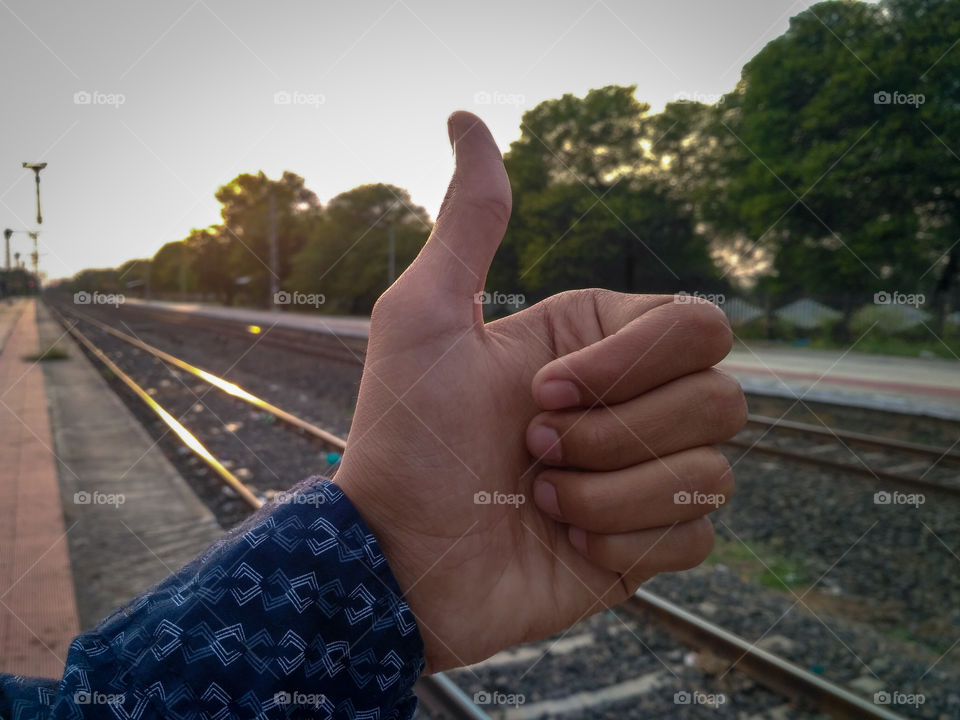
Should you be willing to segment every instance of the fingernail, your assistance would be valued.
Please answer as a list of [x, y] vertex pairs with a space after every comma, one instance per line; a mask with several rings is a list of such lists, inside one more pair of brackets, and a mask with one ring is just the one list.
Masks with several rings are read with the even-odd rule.
[[528, 439], [528, 448], [535, 457], [552, 462], [559, 462], [561, 458], [561, 454], [560, 439], [557, 431], [544, 425], [537, 425], [530, 431]]
[[548, 380], [541, 384], [538, 392], [539, 404], [543, 410], [554, 410], [576, 406], [580, 404], [580, 391], [572, 382], [564, 380]]
[[534, 483], [533, 492], [535, 502], [540, 509], [547, 514], [556, 517], [560, 517], [560, 512], [556, 490], [553, 484], [543, 480], [536, 480]]
[[573, 526], [569, 526], [568, 537], [571, 544], [582, 554], [586, 556], [588, 553], [587, 544], [586, 531], [580, 528]]

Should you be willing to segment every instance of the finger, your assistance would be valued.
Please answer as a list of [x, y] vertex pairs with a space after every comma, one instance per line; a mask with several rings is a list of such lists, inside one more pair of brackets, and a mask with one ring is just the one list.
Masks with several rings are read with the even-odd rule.
[[573, 467], [583, 470], [617, 470], [690, 448], [724, 441], [737, 433], [746, 421], [747, 408], [742, 389], [735, 379], [715, 368], [682, 377], [630, 401], [609, 407], [544, 412], [535, 417], [528, 426], [526, 437], [529, 453], [548, 465]]
[[[536, 373], [532, 385], [534, 398], [542, 409], [551, 410], [577, 406], [587, 407], [599, 403], [608, 405], [622, 402], [683, 375], [710, 367], [724, 358], [732, 346], [732, 333], [726, 315], [713, 304], [705, 301], [697, 302], [690, 296], [683, 296], [684, 302], [667, 301], [645, 312], [603, 339], [548, 363]], [[627, 296], [621, 296], [620, 305], [627, 305]]]
[[643, 581], [658, 573], [686, 570], [699, 564], [707, 557], [713, 548], [714, 538], [713, 524], [704, 516], [690, 521], [668, 526], [627, 533], [609, 534], [596, 534], [571, 525], [568, 531], [568, 539], [578, 551], [596, 565], [621, 574], [635, 581]]
[[448, 120], [448, 134], [454, 150], [456, 166], [434, 228], [427, 242], [408, 272], [426, 279], [420, 286], [429, 288], [434, 301], [448, 302], [454, 298], [458, 301], [457, 308], [473, 318], [477, 309], [474, 303], [474, 295], [483, 289], [486, 273], [505, 231], [512, 207], [511, 190], [500, 151], [485, 124], [473, 114], [461, 111], [453, 113]]
[[601, 473], [589, 473], [549, 469], [539, 475], [533, 485], [534, 500], [540, 509], [558, 520], [595, 533], [624, 533], [689, 521], [715, 510], [729, 500], [734, 490], [733, 474], [728, 461], [721, 452], [710, 446], [702, 446], [649, 461], [623, 470]]

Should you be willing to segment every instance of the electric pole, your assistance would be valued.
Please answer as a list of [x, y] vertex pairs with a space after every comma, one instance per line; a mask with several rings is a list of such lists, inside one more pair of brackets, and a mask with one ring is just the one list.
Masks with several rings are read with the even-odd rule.
[[276, 206], [273, 189], [269, 187], [269, 227], [270, 255], [269, 259], [270, 287], [269, 307], [274, 311], [279, 311], [276, 300], [279, 289], [278, 264], [278, 247]]

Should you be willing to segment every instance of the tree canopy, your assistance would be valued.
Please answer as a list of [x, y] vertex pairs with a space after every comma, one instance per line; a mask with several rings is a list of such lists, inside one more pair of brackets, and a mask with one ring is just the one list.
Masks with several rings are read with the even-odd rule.
[[[832, 0], [814, 5], [791, 19], [789, 29], [745, 64], [737, 86], [713, 105], [678, 100], [655, 114], [633, 86], [609, 86], [547, 100], [523, 114], [518, 136], [505, 155], [515, 208], [504, 241], [487, 278], [487, 290], [524, 294], [530, 301], [570, 288], [600, 285], [621, 291], [737, 291], [790, 301], [802, 295], [840, 295], [845, 324], [854, 307], [882, 291], [927, 294], [944, 316], [956, 302], [960, 259], [960, 78], [960, 4], [943, 0], [883, 0], [878, 3]], [[377, 182], [338, 194], [324, 207], [299, 175], [287, 171], [277, 180], [260, 173], [238, 175], [217, 190], [222, 222], [161, 247], [153, 259], [119, 269], [125, 279], [143, 277], [156, 293], [205, 295], [226, 303], [270, 305], [271, 280], [285, 291], [324, 295], [323, 312], [367, 313], [390, 280], [390, 236], [397, 275], [411, 262], [431, 230], [431, 220], [403, 188]], [[86, 273], [76, 280], [120, 283], [119, 277]], [[278, 238], [276, 268], [272, 268], [270, 240], [274, 227]]]

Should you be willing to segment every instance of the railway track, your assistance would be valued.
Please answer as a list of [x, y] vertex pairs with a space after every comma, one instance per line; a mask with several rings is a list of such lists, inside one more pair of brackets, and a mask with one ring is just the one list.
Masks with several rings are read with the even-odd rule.
[[[748, 418], [748, 426], [735, 438], [723, 444], [743, 452], [769, 455], [811, 466], [832, 470], [895, 487], [956, 496], [960, 494], [960, 449], [943, 448], [857, 432], [751, 414]], [[264, 334], [262, 341], [278, 348], [354, 365], [362, 364], [365, 354], [366, 340], [277, 327]], [[251, 338], [250, 327], [242, 323], [149, 308], [138, 307], [132, 312], [160, 322], [247, 339]], [[71, 308], [70, 313], [135, 346], [142, 343], [87, 314]], [[278, 418], [284, 421], [299, 422], [294, 416]]]
[[[805, 707], [840, 718], [876, 718], [884, 720], [897, 720], [903, 717], [885, 707], [877, 705], [752, 644], [746, 640], [686, 611], [673, 603], [641, 589], [622, 608], [631, 614], [655, 620], [682, 643], [711, 653], [737, 672]], [[56, 312], [60, 321], [86, 350], [101, 362], [162, 420], [192, 452], [212, 469], [218, 478], [235, 492], [253, 510], [263, 505], [265, 499], [249, 488], [207, 449], [202, 442], [79, 330], [78, 325]], [[342, 439], [277, 407], [230, 382], [91, 318], [77, 317], [182, 371], [186, 372], [220, 391], [271, 415], [287, 426], [341, 452], [346, 445]], [[421, 679], [416, 690], [429, 711], [439, 717], [482, 719], [490, 717], [443, 673]], [[865, 442], [876, 442], [875, 438], [860, 438]]]
[[[950, 448], [941, 448], [856, 432], [843, 431], [815, 425], [750, 414], [746, 429], [723, 445], [743, 450], [744, 454], [752, 452], [766, 454], [817, 467], [840, 471], [847, 474], [899, 487], [960, 497], [960, 451]], [[854, 448], [866, 448], [858, 453]]]
[[292, 352], [350, 365], [363, 365], [367, 342], [365, 338], [350, 337], [339, 334], [319, 332], [307, 332], [279, 325], [253, 324], [205, 316], [158, 309], [122, 305], [116, 311], [130, 317], [140, 317], [149, 322], [158, 322], [177, 327], [202, 331], [247, 340], [262, 334], [262, 343], [287, 352]]

